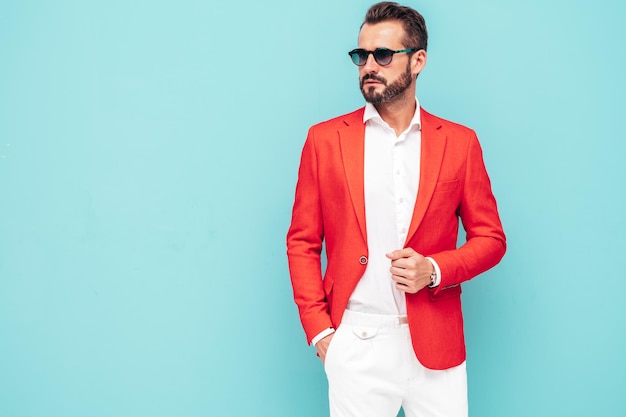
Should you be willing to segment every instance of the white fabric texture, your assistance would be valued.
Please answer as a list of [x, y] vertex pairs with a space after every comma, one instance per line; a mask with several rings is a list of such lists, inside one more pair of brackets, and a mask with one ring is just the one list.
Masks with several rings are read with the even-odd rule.
[[466, 363], [446, 370], [430, 370], [421, 365], [414, 354], [411, 343], [408, 324], [402, 324], [399, 316], [370, 314], [346, 310], [341, 323], [332, 340], [325, 359], [325, 368], [328, 379], [330, 412], [330, 417], [396, 417], [402, 406], [406, 417], [468, 417]]
[[368, 262], [365, 272], [359, 281], [350, 298], [349, 308], [354, 311], [379, 314], [406, 314], [405, 293], [397, 289], [390, 272], [391, 261], [384, 254], [404, 247], [413, 213], [419, 185], [421, 144], [420, 108], [416, 98], [416, 110], [408, 128], [398, 136], [392, 128], [383, 120], [374, 106], [370, 103], [366, 104], [364, 114], [365, 131], [364, 144], [364, 189], [368, 252]]

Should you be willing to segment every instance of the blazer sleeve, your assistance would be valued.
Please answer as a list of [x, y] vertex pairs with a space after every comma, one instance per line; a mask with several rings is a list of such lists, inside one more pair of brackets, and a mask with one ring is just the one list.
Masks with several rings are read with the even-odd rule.
[[287, 235], [287, 252], [289, 268], [293, 290], [294, 300], [298, 308], [301, 322], [305, 331], [308, 344], [318, 334], [332, 325], [328, 310], [328, 305], [323, 286], [321, 267], [321, 255], [324, 237], [324, 224], [320, 196], [317, 154], [315, 147], [314, 128], [311, 128], [303, 148], [300, 164], [292, 214], [292, 220]]
[[435, 294], [458, 285], [495, 266], [502, 258], [506, 250], [506, 239], [498, 212], [495, 198], [492, 192], [490, 180], [485, 167], [481, 147], [473, 130], [467, 149], [466, 169], [460, 203], [458, 209], [458, 213], [466, 233], [466, 241], [459, 249], [445, 251], [430, 255], [437, 263], [442, 271], [441, 284], [433, 290]]

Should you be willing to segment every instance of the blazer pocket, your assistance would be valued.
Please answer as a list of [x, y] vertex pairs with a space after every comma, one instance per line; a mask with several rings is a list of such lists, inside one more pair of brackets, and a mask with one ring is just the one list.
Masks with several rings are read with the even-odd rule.
[[449, 180], [446, 180], [438, 181], [435, 187], [435, 192], [439, 192], [455, 190], [458, 186], [459, 180], [457, 179], [453, 179]]
[[459, 297], [462, 292], [461, 285], [456, 285], [441, 289], [436, 295], [434, 289], [429, 290], [429, 297], [431, 301], [438, 301], [455, 297]]

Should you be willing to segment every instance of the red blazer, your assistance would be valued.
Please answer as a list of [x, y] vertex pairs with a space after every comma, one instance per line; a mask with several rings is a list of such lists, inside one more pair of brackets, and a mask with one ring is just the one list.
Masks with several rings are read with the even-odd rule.
[[[461, 283], [470, 279], [496, 265], [505, 253], [505, 237], [475, 131], [432, 115], [420, 108], [422, 128], [420, 178], [417, 198], [405, 246], [434, 259], [441, 269], [441, 284], [433, 289], [426, 288], [415, 294], [406, 294], [408, 320], [415, 355], [423, 365], [432, 369], [445, 369], [461, 364], [466, 357], [461, 306]], [[368, 253], [364, 198], [364, 137], [363, 108], [356, 111], [311, 127], [302, 152], [291, 223], [287, 236], [288, 259], [295, 300], [308, 341], [328, 327], [338, 327], [350, 296], [366, 268]], [[457, 249], [459, 217], [466, 231], [466, 243]], [[323, 278], [321, 257], [324, 241], [327, 263]]]

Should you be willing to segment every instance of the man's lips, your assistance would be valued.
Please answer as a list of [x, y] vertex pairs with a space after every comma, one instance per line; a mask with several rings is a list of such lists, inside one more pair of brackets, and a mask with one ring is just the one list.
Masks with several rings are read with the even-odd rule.
[[361, 84], [362, 87], [366, 86], [386, 85], [386, 83], [383, 79], [379, 79], [376, 75], [372, 74], [368, 74], [363, 77]]

